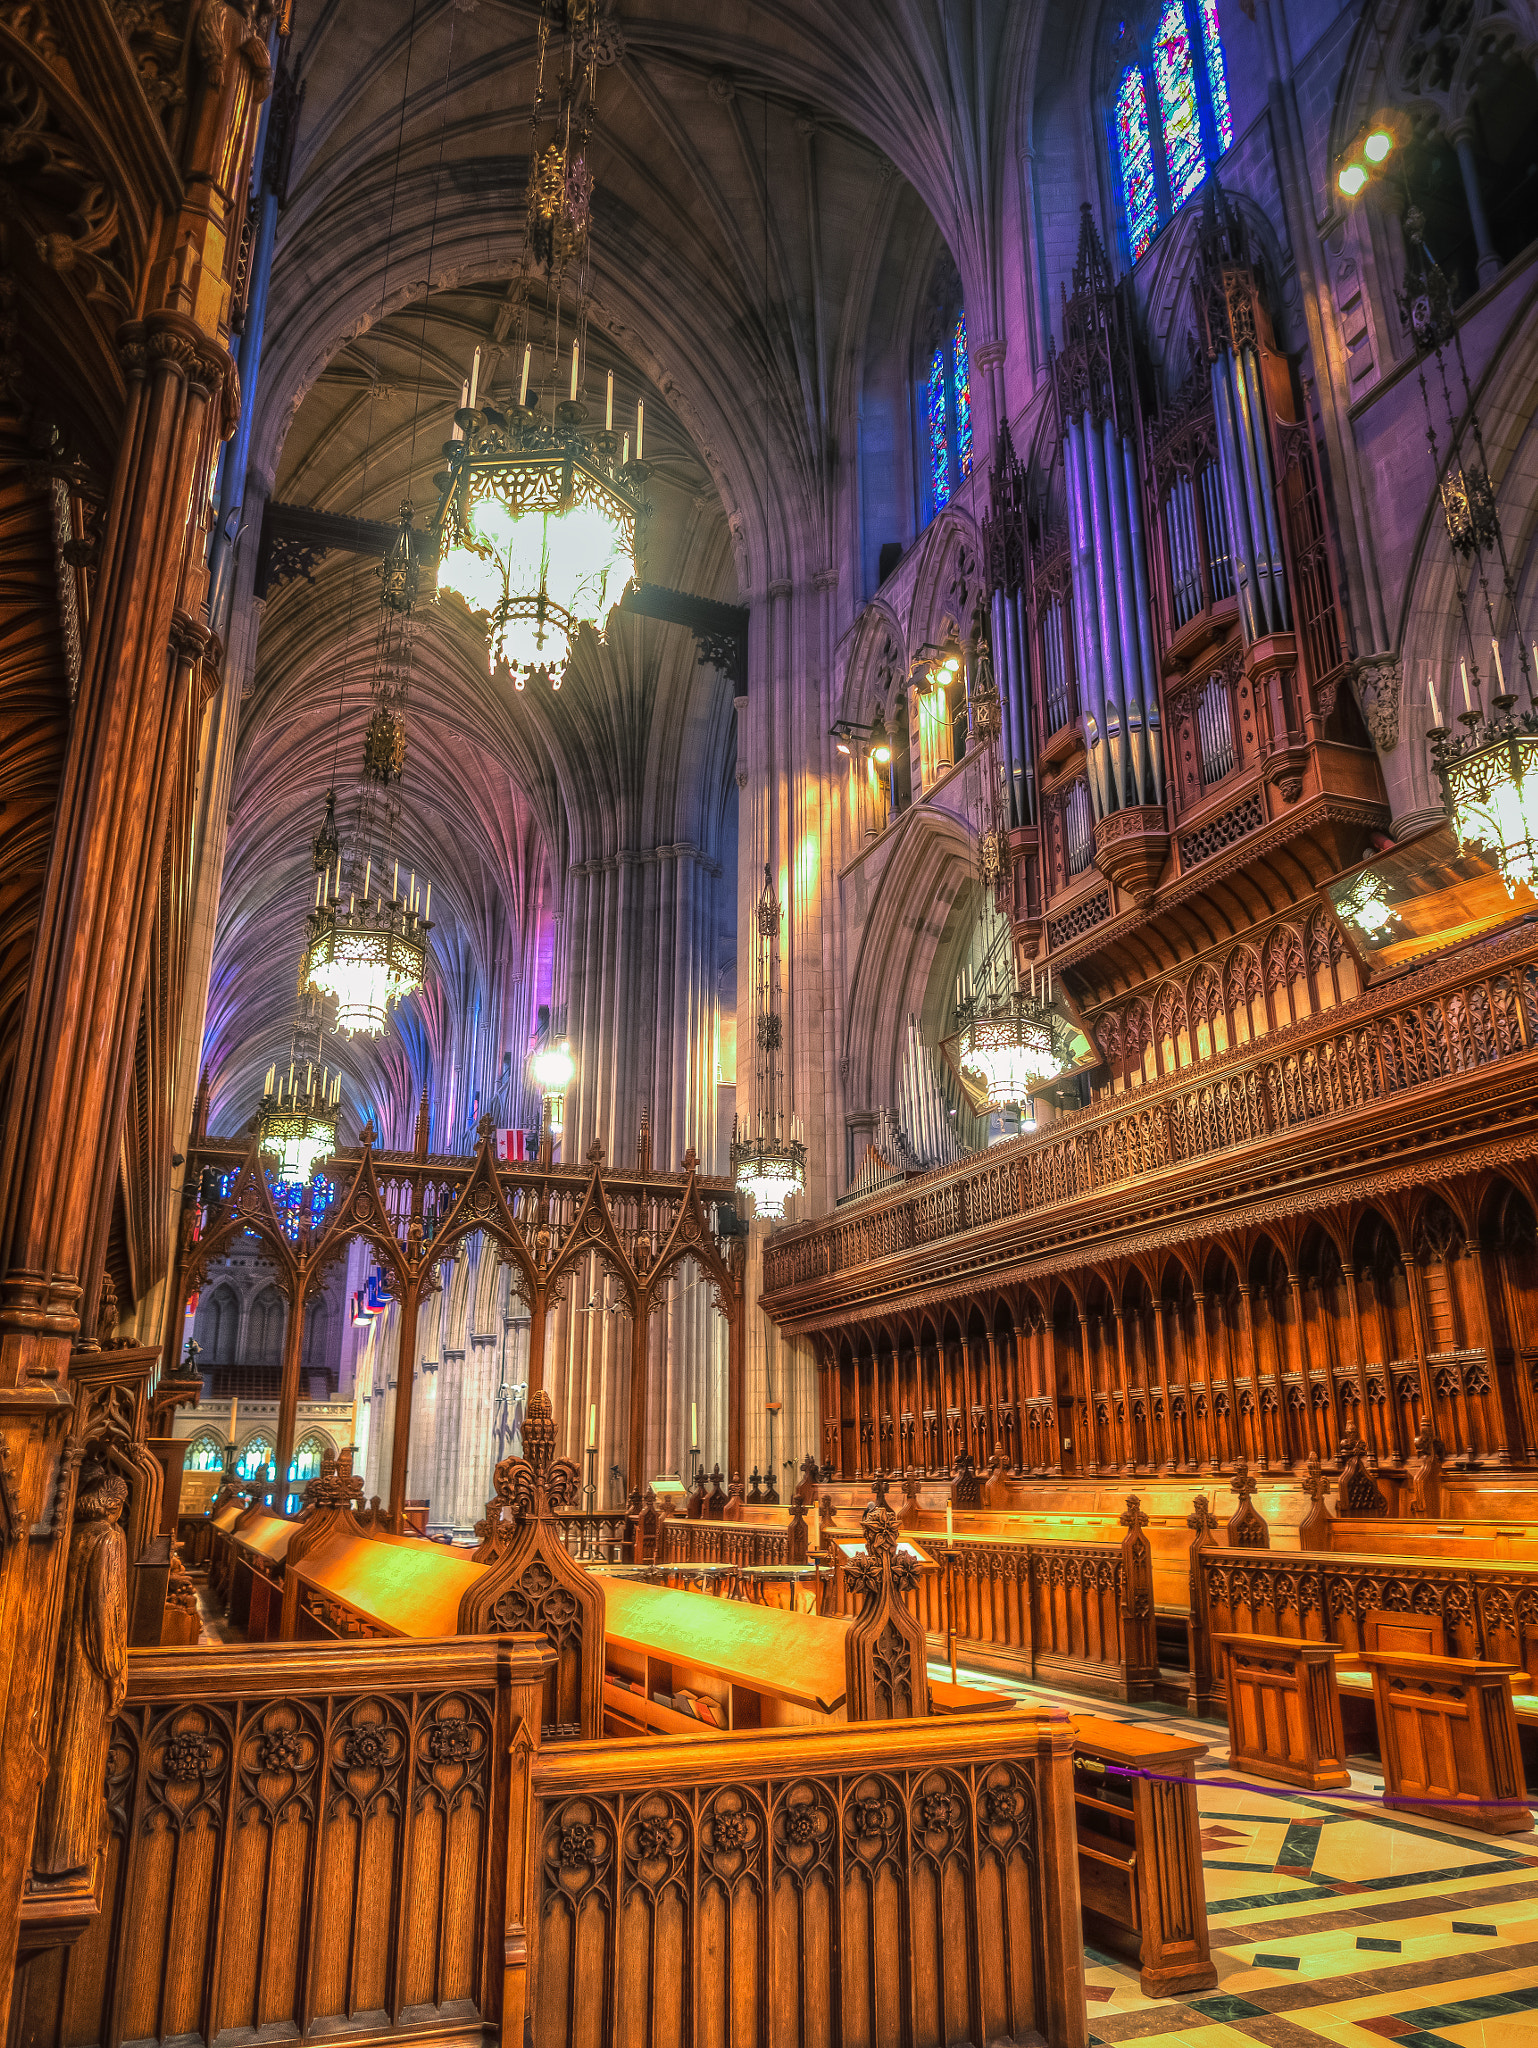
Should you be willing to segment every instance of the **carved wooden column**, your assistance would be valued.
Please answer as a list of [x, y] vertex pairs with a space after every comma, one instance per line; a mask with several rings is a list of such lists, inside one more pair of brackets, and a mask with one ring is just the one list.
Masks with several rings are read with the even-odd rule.
[[[1164, 1408], [1164, 1472], [1174, 1473], [1175, 1465], [1169, 1392], [1169, 1378], [1166, 1343], [1165, 1320], [1166, 1303], [1155, 1299], [1153, 1306], [1158, 1380]], [[1151, 1463], [1157, 1463], [1157, 1447], [1154, 1441], [1153, 1414], [1153, 1400], [1150, 1392], [1148, 1407]], [[1211, 1390], [1209, 1382], [1209, 1407], [1211, 1400]]]
[[1091, 1359], [1088, 1319], [1081, 1308], [1079, 1315], [1080, 1347], [1079, 1397], [1083, 1405], [1088, 1456], [1080, 1468], [1088, 1477], [1097, 1474], [1100, 1465], [1093, 1371]]
[[1371, 1442], [1371, 1418], [1367, 1391], [1364, 1347], [1359, 1301], [1357, 1296], [1355, 1267], [1352, 1263], [1342, 1262], [1342, 1273], [1347, 1295], [1352, 1331], [1352, 1366], [1357, 1388], [1359, 1407], [1359, 1427], [1366, 1441]]
[[290, 1465], [293, 1459], [305, 1322], [306, 1270], [302, 1264], [295, 1281], [286, 1324], [279, 1393], [279, 1409], [276, 1436], [275, 1469], [277, 1488], [272, 1504], [278, 1512], [284, 1512]]
[[[1252, 1313], [1251, 1290], [1248, 1284], [1241, 1280], [1239, 1286], [1241, 1330], [1250, 1368], [1251, 1384], [1254, 1390], [1258, 1457], [1258, 1467], [1264, 1473], [1270, 1470], [1270, 1459], [1265, 1437], [1264, 1409], [1261, 1396], [1262, 1374]], [[1281, 1404], [1282, 1394], [1279, 1386], [1275, 1389], [1278, 1402], [1279, 1428], [1285, 1426], [1285, 1418]]]
[[1503, 1467], [1511, 1465], [1510, 1444], [1521, 1435], [1510, 1388], [1498, 1367], [1493, 1324], [1488, 1295], [1488, 1277], [1483, 1244], [1472, 1239], [1465, 1245], [1465, 1256], [1475, 1268], [1475, 1334], [1477, 1342], [1483, 1347], [1490, 1379], [1490, 1405], [1494, 1410], [1498, 1440], [1489, 1453], [1488, 1462]]
[[1122, 1447], [1122, 1466], [1125, 1473], [1134, 1472], [1136, 1463], [1132, 1429], [1131, 1405], [1132, 1401], [1127, 1361], [1125, 1323], [1122, 1308], [1118, 1305], [1115, 1309], [1119, 1386], [1121, 1402], [1120, 1430]]
[[396, 1398], [393, 1415], [390, 1470], [389, 1514], [391, 1531], [398, 1535], [406, 1532], [405, 1514], [413, 1393], [418, 1347], [418, 1327], [423, 1277], [412, 1271], [401, 1286], [401, 1326], [398, 1346]]

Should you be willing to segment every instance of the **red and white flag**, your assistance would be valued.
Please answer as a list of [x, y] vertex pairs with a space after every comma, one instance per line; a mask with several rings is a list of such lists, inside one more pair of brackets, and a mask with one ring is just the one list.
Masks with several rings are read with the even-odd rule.
[[496, 1134], [496, 1157], [500, 1163], [524, 1163], [526, 1155], [525, 1149], [526, 1139], [524, 1129], [497, 1129]]

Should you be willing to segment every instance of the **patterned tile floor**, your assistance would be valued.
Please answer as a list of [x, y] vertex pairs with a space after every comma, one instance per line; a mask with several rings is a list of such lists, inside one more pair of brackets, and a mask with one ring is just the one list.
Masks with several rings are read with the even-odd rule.
[[962, 1668], [962, 1681], [1128, 1722], [1151, 1723], [1209, 1740], [1209, 1752], [1197, 1770], [1210, 1937], [1219, 1982], [1213, 1991], [1183, 1999], [1152, 2000], [1141, 1994], [1135, 1965], [1087, 1945], [1086, 1981], [1091, 2045], [1137, 2042], [1148, 2048], [1234, 2048], [1253, 2042], [1272, 2048], [1382, 2048], [1538, 2048], [1538, 1833], [1493, 1837], [1451, 1825], [1391, 1815], [1372, 1802], [1382, 1776], [1364, 1759], [1352, 1775], [1351, 1798], [1300, 1794], [1231, 1772], [1223, 1724], [1006, 1681]]

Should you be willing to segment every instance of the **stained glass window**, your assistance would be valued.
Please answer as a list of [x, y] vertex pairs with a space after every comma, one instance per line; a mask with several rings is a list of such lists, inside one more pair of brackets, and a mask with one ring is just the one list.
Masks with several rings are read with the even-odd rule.
[[973, 443], [970, 396], [970, 371], [965, 316], [958, 316], [952, 339], [953, 381], [957, 421], [957, 451], [960, 473], [963, 478], [971, 477], [973, 469]]
[[945, 367], [942, 351], [936, 348], [931, 361], [928, 382], [927, 403], [931, 484], [936, 510], [946, 505], [950, 495], [950, 482]]
[[1197, 188], [1206, 172], [1201, 142], [1194, 67], [1183, 0], [1167, 0], [1161, 16], [1154, 46], [1154, 74], [1163, 127], [1168, 175], [1173, 203], [1178, 206]]
[[1226, 81], [1226, 75], [1217, 5], [1217, 0], [1200, 0], [1203, 37], [1210, 94], [1221, 147], [1225, 151], [1233, 145], [1233, 126]]
[[1117, 136], [1125, 199], [1128, 233], [1134, 262], [1145, 252], [1157, 228], [1157, 196], [1143, 80], [1139, 67], [1129, 65], [1122, 78], [1116, 101]]

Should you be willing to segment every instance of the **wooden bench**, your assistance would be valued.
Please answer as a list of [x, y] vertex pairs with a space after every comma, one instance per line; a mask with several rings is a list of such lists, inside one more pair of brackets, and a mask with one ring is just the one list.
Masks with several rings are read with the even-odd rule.
[[1081, 1902], [1088, 1933], [1100, 1934], [1095, 1920], [1136, 1939], [1142, 1992], [1149, 1997], [1170, 1997], [1212, 1988], [1218, 1979], [1210, 1954], [1194, 1767], [1207, 1748], [1204, 1742], [1089, 1716], [1073, 1715], [1076, 1822]]

